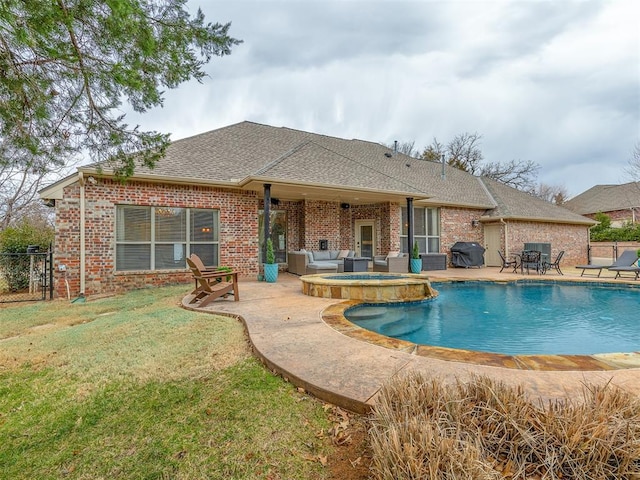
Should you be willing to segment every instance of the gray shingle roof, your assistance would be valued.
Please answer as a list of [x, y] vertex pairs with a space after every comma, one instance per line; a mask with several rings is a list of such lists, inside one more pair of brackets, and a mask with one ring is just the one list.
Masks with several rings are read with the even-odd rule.
[[565, 206], [575, 212], [582, 215], [593, 214], [600, 212], [608, 212], [640, 207], [640, 182], [631, 182], [620, 185], [597, 185], [566, 202]]
[[575, 213], [565, 208], [557, 206], [549, 202], [529, 194], [507, 186], [494, 180], [484, 177], [478, 179], [486, 186], [487, 190], [496, 201], [496, 207], [486, 211], [484, 216], [490, 218], [543, 220], [561, 223], [594, 224], [592, 220]]
[[344, 188], [412, 195], [431, 205], [453, 205], [487, 210], [486, 217], [518, 218], [585, 223], [588, 219], [509, 187], [487, 179], [482, 179], [450, 166], [443, 167], [441, 163], [415, 159], [399, 153], [393, 155], [389, 148], [377, 143], [360, 140], [349, 140], [280, 127], [274, 127], [246, 121], [176, 141], [169, 146], [166, 157], [160, 160], [154, 169], [139, 167], [134, 175], [165, 181], [214, 183], [242, 185], [252, 179], [291, 183], [314, 184], [337, 189]]

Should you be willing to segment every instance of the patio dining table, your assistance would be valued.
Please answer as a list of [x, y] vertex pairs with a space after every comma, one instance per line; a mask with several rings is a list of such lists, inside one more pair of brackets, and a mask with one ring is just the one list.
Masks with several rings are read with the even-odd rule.
[[545, 265], [548, 263], [549, 258], [547, 254], [534, 250], [523, 250], [521, 253], [513, 255], [517, 263], [514, 269], [514, 272], [520, 269], [521, 274], [524, 274], [524, 270], [526, 269], [528, 275], [530, 269], [535, 269], [540, 274], [546, 273]]

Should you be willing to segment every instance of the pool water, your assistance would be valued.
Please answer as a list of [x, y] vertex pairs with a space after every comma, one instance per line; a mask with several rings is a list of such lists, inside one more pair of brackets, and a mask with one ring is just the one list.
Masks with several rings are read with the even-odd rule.
[[456, 282], [432, 284], [439, 294], [434, 300], [395, 304], [364, 304], [349, 309], [344, 313], [347, 319], [364, 328], [388, 336], [420, 344], [513, 355], [540, 354], [588, 354], [640, 351], [640, 289], [613, 287], [601, 285], [529, 283]]

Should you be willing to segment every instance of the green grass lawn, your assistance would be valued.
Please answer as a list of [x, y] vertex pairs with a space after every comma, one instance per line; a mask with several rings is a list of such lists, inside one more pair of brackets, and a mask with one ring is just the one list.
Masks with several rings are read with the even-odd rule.
[[121, 296], [76, 304], [60, 301], [4, 306], [0, 308], [0, 479], [96, 479], [100, 478], [153, 479], [219, 478], [224, 479], [323, 479], [329, 474], [318, 460], [332, 452], [324, 433], [331, 424], [322, 403], [303, 394], [263, 367], [250, 353], [241, 324], [234, 319], [182, 310], [178, 305], [185, 286], [131, 292]]

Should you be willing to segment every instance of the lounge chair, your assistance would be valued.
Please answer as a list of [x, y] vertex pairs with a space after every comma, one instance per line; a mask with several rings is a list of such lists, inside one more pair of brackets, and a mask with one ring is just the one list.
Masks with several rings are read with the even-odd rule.
[[[637, 252], [634, 250], [625, 250], [612, 265], [592, 265], [594, 264], [576, 266], [575, 267], [582, 270], [581, 276], [596, 276], [593, 274], [585, 275], [585, 271], [588, 270], [598, 271], [597, 277], [600, 277], [602, 269], [607, 269], [611, 271], [618, 271], [614, 269], [621, 267], [625, 267], [625, 272], [628, 267], [635, 268], [633, 265], [638, 259]], [[617, 278], [620, 275], [616, 275]]]
[[563, 275], [563, 273], [560, 268], [560, 262], [565, 252], [561, 250], [553, 262], [544, 262], [543, 265], [543, 273], [547, 273], [545, 272], [553, 267], [559, 275]]
[[640, 267], [636, 266], [629, 266], [627, 267], [613, 267], [608, 270], [613, 271], [617, 272], [616, 273], [615, 279], [622, 277], [621, 273], [626, 272], [628, 272], [634, 275], [634, 280], [638, 280], [640, 276]]
[[[189, 258], [193, 263], [200, 273], [198, 275], [207, 277], [212, 273], [216, 273], [223, 270], [216, 266], [205, 266], [201, 259], [197, 254], [192, 253]], [[195, 288], [192, 294], [195, 294], [198, 290], [198, 280], [194, 278], [195, 280]], [[213, 277], [218, 281], [222, 281], [222, 277]], [[226, 267], [223, 271], [229, 271]], [[191, 268], [190, 264], [186, 265]], [[193, 274], [193, 268], [192, 271]]]
[[505, 268], [510, 269], [512, 269], [512, 273], [516, 272], [519, 264], [517, 259], [511, 260], [506, 260], [505, 256], [503, 254], [500, 250], [498, 250], [502, 263], [501, 269], [500, 272], [502, 272]]
[[239, 301], [239, 297], [237, 277], [237, 272], [224, 270], [202, 272], [193, 261], [190, 257], [186, 259], [196, 282], [196, 287], [192, 293], [193, 297], [189, 302], [191, 304], [197, 304], [198, 307], [204, 307], [218, 298], [223, 298], [233, 292], [234, 297], [234, 301]]
[[[609, 267], [608, 266], [608, 270], [616, 273], [615, 279], [622, 277], [621, 273], [627, 272], [633, 274], [634, 280], [638, 280], [640, 273], [640, 268], [637, 263], [639, 258], [638, 259], [637, 251], [627, 250], [620, 256], [619, 261], [623, 257], [625, 253], [629, 253], [629, 254], [626, 260], [626, 264], [620, 263], [621, 264]], [[628, 263], [631, 258], [632, 261], [630, 265]]]

